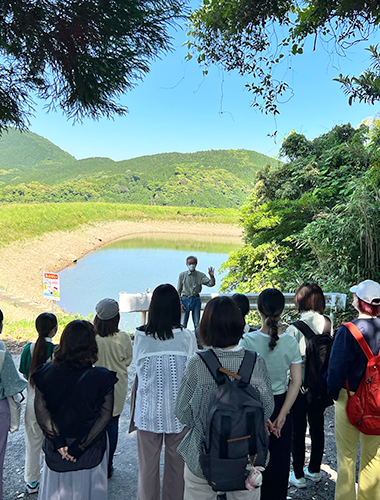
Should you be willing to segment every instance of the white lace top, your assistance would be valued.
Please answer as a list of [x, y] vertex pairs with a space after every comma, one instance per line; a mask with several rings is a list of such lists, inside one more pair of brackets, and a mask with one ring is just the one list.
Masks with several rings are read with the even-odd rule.
[[158, 433], [180, 433], [184, 427], [174, 416], [174, 407], [179, 387], [188, 359], [196, 350], [196, 339], [194, 333], [187, 329], [173, 329], [174, 338], [163, 341], [146, 334], [138, 329], [135, 334], [133, 356], [136, 367], [138, 379], [138, 386], [135, 413], [135, 424], [138, 429]]

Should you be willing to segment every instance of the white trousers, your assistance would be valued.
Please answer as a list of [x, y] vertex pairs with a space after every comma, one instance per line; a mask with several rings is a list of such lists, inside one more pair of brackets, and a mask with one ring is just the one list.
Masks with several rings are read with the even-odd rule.
[[26, 482], [32, 482], [40, 480], [41, 468], [41, 453], [44, 436], [41, 429], [38, 424], [36, 419], [34, 407], [35, 389], [29, 383], [27, 390], [27, 398], [25, 416], [25, 442], [26, 448], [25, 471], [24, 477]]
[[[199, 477], [193, 474], [185, 463], [184, 475], [185, 485], [184, 500], [216, 500], [217, 496], [217, 492], [213, 491], [205, 479]], [[246, 490], [227, 492], [227, 500], [260, 500], [260, 488], [253, 491]]]

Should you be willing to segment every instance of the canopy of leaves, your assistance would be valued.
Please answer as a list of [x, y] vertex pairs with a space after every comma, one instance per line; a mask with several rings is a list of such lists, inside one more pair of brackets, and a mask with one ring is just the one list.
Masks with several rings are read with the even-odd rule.
[[371, 54], [372, 65], [368, 69], [358, 77], [352, 77], [341, 75], [335, 80], [341, 83], [345, 94], [349, 96], [349, 104], [351, 105], [356, 98], [360, 102], [363, 102], [373, 104], [380, 100], [380, 53], [377, 45], [375, 46], [371, 46], [367, 49]]
[[48, 101], [49, 106], [58, 106], [69, 118], [80, 119], [85, 116], [96, 118], [126, 113], [127, 109], [116, 102], [120, 95], [134, 86], [149, 70], [150, 61], [171, 48], [168, 28], [182, 15], [183, 5], [182, 0], [7, 0], [0, 3], [0, 131], [10, 126], [25, 128], [28, 123], [28, 117], [33, 111], [32, 94]]
[[[203, 0], [202, 5], [191, 14], [188, 37], [189, 59], [194, 54], [200, 64], [204, 65], [207, 73], [207, 65], [216, 64], [228, 71], [237, 70], [240, 74], [249, 76], [251, 80], [247, 86], [254, 96], [253, 106], [258, 106], [267, 113], [278, 113], [278, 97], [286, 95], [289, 87], [286, 81], [278, 80], [273, 76], [275, 68], [284, 57], [287, 67], [291, 64], [291, 57], [303, 53], [306, 40], [311, 38], [315, 47], [318, 40], [333, 44], [332, 50], [341, 56], [350, 45], [369, 38], [370, 34], [377, 30], [380, 20], [380, 3], [376, 0], [365, 1], [359, 0], [335, 0], [327, 2], [323, 0], [304, 0], [300, 2], [293, 0], [225, 0]], [[378, 66], [362, 75], [360, 84], [361, 92], [355, 92], [350, 87], [351, 79], [347, 77], [340, 76], [347, 92], [351, 97], [350, 102], [356, 98], [370, 102], [379, 99], [379, 83], [375, 82], [377, 93], [372, 91], [371, 80], [379, 76]], [[372, 51], [374, 56], [377, 52]]]
[[292, 161], [273, 168], [265, 167], [257, 172], [257, 181], [249, 201], [242, 209], [242, 221], [245, 232], [245, 247], [231, 255], [224, 267], [230, 271], [223, 284], [225, 290], [237, 289], [243, 291], [256, 292], [268, 286], [277, 286], [287, 291], [294, 291], [301, 282], [313, 280], [335, 291], [346, 291], [350, 284], [366, 278], [380, 279], [380, 172], [379, 121], [370, 126], [362, 125], [356, 130], [350, 125], [336, 126], [329, 132], [309, 141], [303, 135], [295, 133], [289, 135], [283, 142], [281, 153]]

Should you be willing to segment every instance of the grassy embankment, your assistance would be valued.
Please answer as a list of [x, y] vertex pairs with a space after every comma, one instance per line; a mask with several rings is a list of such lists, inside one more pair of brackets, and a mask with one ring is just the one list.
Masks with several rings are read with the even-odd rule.
[[[4, 247], [12, 242], [25, 241], [55, 231], [74, 231], [85, 225], [123, 220], [137, 222], [172, 222], [194, 224], [201, 223], [237, 225], [239, 220], [239, 212], [235, 209], [212, 209], [188, 207], [173, 207], [94, 203], [59, 203], [10, 205], [6, 204], [0, 205], [0, 247]], [[22, 345], [28, 341], [35, 340], [36, 336], [34, 325], [34, 321], [24, 319], [11, 321], [5, 317], [5, 327], [2, 337], [5, 341]], [[58, 314], [61, 332], [65, 324], [73, 318], [66, 314]]]
[[239, 221], [239, 213], [237, 209], [225, 209], [186, 207], [152, 206], [98, 203], [85, 203], [55, 203], [11, 205], [7, 204], [0, 205], [0, 247], [14, 241], [28, 239], [54, 231], [72, 231], [85, 224], [125, 220], [139, 222], [149, 221], [189, 223], [207, 223], [236, 225]]

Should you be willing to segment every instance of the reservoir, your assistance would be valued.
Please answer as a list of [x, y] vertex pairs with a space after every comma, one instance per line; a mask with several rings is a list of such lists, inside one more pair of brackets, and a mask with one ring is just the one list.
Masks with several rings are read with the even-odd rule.
[[[158, 284], [169, 283], [176, 287], [179, 273], [186, 270], [186, 257], [194, 254], [198, 259], [197, 270], [207, 274], [208, 267], [215, 267], [216, 284], [213, 288], [203, 287], [203, 293], [218, 292], [224, 272], [220, 272], [221, 264], [227, 260], [229, 252], [235, 251], [241, 247], [241, 238], [209, 236], [203, 235], [165, 234], [149, 234], [118, 240], [86, 255], [75, 264], [60, 272], [61, 290], [61, 299], [58, 305], [68, 313], [77, 313], [86, 317], [94, 312], [95, 304], [106, 296], [118, 300], [119, 292], [136, 293], [145, 293], [148, 288], [151, 292]], [[141, 324], [141, 313], [121, 313], [120, 329], [132, 331]], [[188, 327], [192, 328], [191, 320]]]

